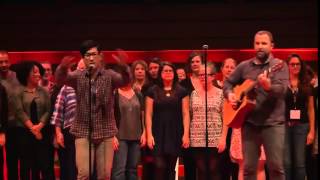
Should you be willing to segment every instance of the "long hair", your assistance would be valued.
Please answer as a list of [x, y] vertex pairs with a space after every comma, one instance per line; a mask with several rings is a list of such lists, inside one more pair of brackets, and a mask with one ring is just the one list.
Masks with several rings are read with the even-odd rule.
[[147, 63], [143, 60], [138, 60], [134, 61], [131, 65], [131, 71], [133, 79], [132, 77], [132, 83], [135, 83], [136, 79], [135, 75], [134, 72], [135, 74], [135, 69], [137, 65], [142, 65], [145, 71], [145, 75], [144, 84], [147, 84], [148, 82], [148, 75], [147, 77], [148, 71], [148, 67]]
[[173, 69], [174, 77], [172, 85], [173, 90], [174, 88], [178, 82], [178, 77], [177, 75], [175, 66], [172, 63], [165, 61], [161, 63], [158, 73], [159, 85], [162, 89], [163, 87], [163, 81], [161, 75], [161, 74], [163, 70], [164, 66], [168, 66], [172, 68]]
[[192, 51], [188, 57], [187, 60], [187, 64], [186, 69], [187, 73], [192, 73], [191, 64], [193, 58], [197, 56], [199, 56], [201, 60], [201, 64], [205, 63], [204, 62], [204, 60], [203, 53], [202, 53], [198, 51]]
[[311, 78], [307, 73], [307, 68], [306, 64], [302, 61], [301, 57], [297, 54], [293, 54], [289, 55], [287, 62], [289, 64], [292, 58], [297, 58], [299, 60], [300, 66], [300, 70], [298, 76], [299, 83], [298, 84], [298, 88], [302, 90], [303, 93], [310, 93], [311, 89], [311, 85], [310, 82]]

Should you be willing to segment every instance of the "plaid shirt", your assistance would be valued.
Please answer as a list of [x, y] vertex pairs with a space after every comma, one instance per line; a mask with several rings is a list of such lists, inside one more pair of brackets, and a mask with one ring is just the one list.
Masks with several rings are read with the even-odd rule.
[[[108, 138], [116, 135], [118, 130], [117, 129], [115, 120], [114, 115], [114, 97], [113, 93], [114, 89], [126, 84], [130, 82], [130, 70], [128, 66], [123, 66], [121, 69], [121, 74], [117, 73], [112, 70], [99, 69], [97, 72], [97, 75], [95, 79], [91, 81], [91, 93], [88, 92], [89, 86], [89, 75], [88, 71], [77, 71], [67, 74], [67, 68], [59, 66], [56, 72], [56, 80], [58, 84], [65, 84], [72, 87], [76, 90], [77, 100], [77, 113], [76, 118], [71, 127], [71, 133], [77, 138], [87, 138], [89, 133], [89, 117], [91, 117], [92, 122], [92, 134], [91, 139], [97, 139]], [[89, 102], [90, 93], [91, 95], [91, 107], [90, 109]], [[91, 108], [91, 114], [89, 113]]]
[[51, 124], [55, 125], [56, 127], [60, 127], [64, 129], [70, 127], [76, 116], [76, 97], [75, 90], [71, 87], [67, 86], [63, 86], [60, 91], [58, 95], [56, 100], [53, 114], [51, 120]]

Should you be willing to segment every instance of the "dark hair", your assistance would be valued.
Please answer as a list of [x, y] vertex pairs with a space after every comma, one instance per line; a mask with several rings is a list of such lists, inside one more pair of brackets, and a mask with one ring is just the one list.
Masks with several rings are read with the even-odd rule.
[[306, 64], [306, 77], [307, 75], [309, 80], [310, 80], [314, 78], [315, 76], [316, 78], [316, 73], [312, 68], [311, 66]]
[[174, 76], [173, 83], [172, 87], [173, 85], [173, 90], [176, 85], [178, 81], [178, 77], [177, 75], [175, 66], [172, 63], [165, 61], [161, 63], [158, 73], [159, 85], [162, 89], [163, 85], [163, 81], [161, 75], [162, 71], [164, 67], [164, 66], [168, 66], [172, 68], [173, 70]]
[[85, 53], [92, 48], [96, 47], [99, 53], [101, 52], [101, 48], [99, 43], [93, 40], [87, 40], [83, 42], [82, 43], [80, 47], [80, 53], [83, 58], [85, 54]]
[[255, 35], [256, 36], [257, 35], [261, 35], [266, 34], [269, 38], [272, 43], [274, 43], [274, 41], [273, 36], [271, 32], [266, 30], [262, 30], [258, 31]]
[[186, 73], [187, 73], [185, 67], [178, 65], [176, 68], [176, 70], [181, 69], [182, 70]]
[[197, 56], [199, 56], [201, 60], [201, 64], [203, 64], [204, 58], [203, 59], [203, 54], [201, 52], [197, 51], [192, 51], [189, 55], [187, 59], [187, 64], [186, 69], [187, 73], [192, 73], [191, 66], [192, 59]]
[[[160, 66], [161, 66], [162, 60], [158, 57], [154, 57], [150, 59], [149, 59], [147, 71], [147, 76], [148, 80], [154, 81], [154, 80], [150, 74], [149, 71], [149, 67], [151, 63], [158, 64]], [[156, 81], [159, 79], [158, 77]], [[158, 73], [159, 75], [159, 72]]]
[[162, 60], [158, 57], [154, 57], [149, 60], [148, 66], [152, 63], [153, 63], [161, 65]]
[[236, 67], [238, 63], [235, 59], [231, 58], [227, 58], [223, 60], [221, 66], [221, 70], [223, 68], [227, 60], [232, 60], [234, 63]]
[[311, 85], [310, 84], [311, 77], [307, 75], [307, 69], [306, 65], [298, 54], [293, 53], [288, 56], [287, 63], [289, 64], [292, 58], [297, 58], [299, 60], [300, 66], [300, 71], [298, 75], [299, 82], [298, 87], [298, 88], [303, 90], [304, 93], [306, 93], [310, 92]]
[[26, 60], [22, 61], [17, 64], [16, 65], [15, 69], [17, 77], [17, 78], [20, 83], [21, 84], [25, 86], [27, 85], [29, 76], [35, 65], [36, 66], [39, 68], [39, 69], [41, 77], [44, 75], [44, 69], [41, 64], [35, 61], [29, 60]]

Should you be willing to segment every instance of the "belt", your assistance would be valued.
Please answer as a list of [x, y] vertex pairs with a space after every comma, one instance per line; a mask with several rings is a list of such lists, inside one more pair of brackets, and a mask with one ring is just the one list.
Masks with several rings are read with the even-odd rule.
[[296, 125], [303, 124], [299, 121], [287, 121], [286, 125], [287, 123], [287, 126], [291, 127]]

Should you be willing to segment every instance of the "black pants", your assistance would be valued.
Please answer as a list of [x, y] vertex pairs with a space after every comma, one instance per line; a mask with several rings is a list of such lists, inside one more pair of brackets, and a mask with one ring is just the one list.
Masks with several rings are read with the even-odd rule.
[[196, 180], [196, 166], [192, 151], [191, 150], [190, 148], [186, 148], [188, 149], [183, 149], [182, 154], [183, 158], [184, 172], [184, 176], [185, 180]]
[[219, 156], [219, 170], [221, 173], [221, 179], [224, 180], [230, 180], [230, 175], [232, 178], [232, 180], [237, 180], [238, 178], [238, 164], [232, 162], [229, 154], [230, 150], [232, 128], [229, 128], [226, 140], [226, 148]]
[[20, 158], [22, 147], [19, 146], [19, 137], [21, 137], [23, 128], [19, 127], [8, 127], [6, 134], [6, 151], [7, 165], [8, 175], [7, 173], [8, 179], [9, 180], [18, 180], [18, 162]]
[[197, 168], [197, 180], [219, 180], [221, 179], [219, 171], [219, 167], [218, 161], [219, 163], [219, 158], [218, 149], [216, 148], [191, 148], [191, 149], [193, 153], [193, 158], [195, 159], [195, 163]]
[[147, 148], [143, 148], [141, 152], [141, 160], [143, 168], [142, 176], [142, 180], [153, 180], [155, 175], [154, 173], [155, 167], [154, 162], [154, 158], [150, 149]]
[[3, 155], [4, 151], [3, 153], [3, 147], [0, 147], [0, 169], [1, 167], [0, 172], [0, 180], [3, 180], [4, 178], [4, 172], [3, 174], [4, 170], [3, 167], [4, 169], [4, 153]]
[[307, 179], [310, 180], [318, 180], [318, 155], [313, 155], [312, 152], [313, 145], [308, 145], [306, 151], [306, 163]]
[[174, 180], [175, 178], [175, 167], [178, 156], [166, 155], [156, 155], [155, 157], [154, 155], [155, 175], [154, 179], [157, 180]]
[[42, 176], [42, 179], [47, 180], [55, 180], [54, 173], [53, 163], [54, 155], [54, 151], [49, 134], [47, 134], [49, 130], [45, 128], [42, 131], [43, 136], [43, 140], [37, 140], [31, 132], [26, 129], [22, 130], [22, 135], [20, 138], [19, 146], [24, 148], [21, 154], [20, 165], [20, 175], [22, 180], [29, 180], [30, 178], [33, 180], [40, 180], [40, 172]]

